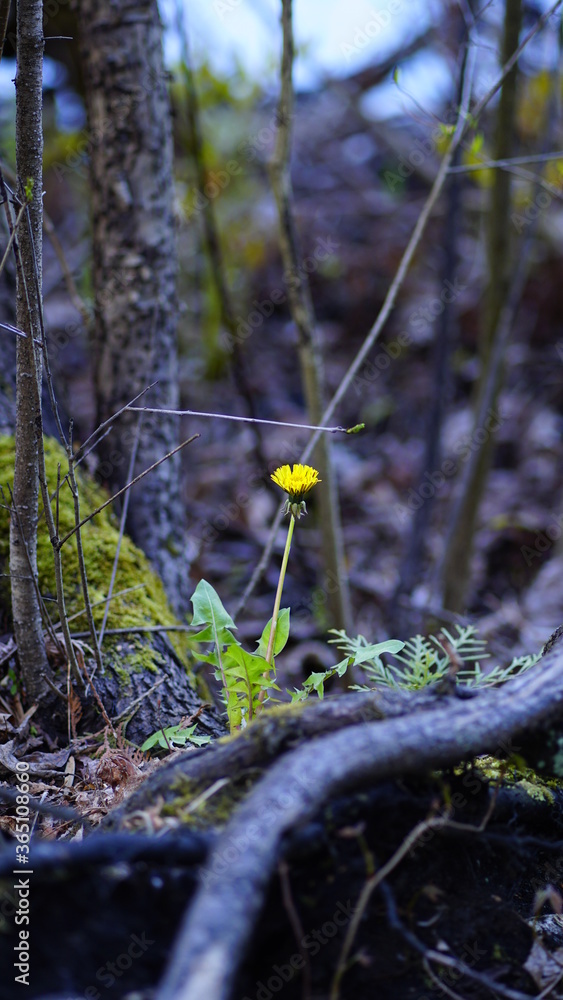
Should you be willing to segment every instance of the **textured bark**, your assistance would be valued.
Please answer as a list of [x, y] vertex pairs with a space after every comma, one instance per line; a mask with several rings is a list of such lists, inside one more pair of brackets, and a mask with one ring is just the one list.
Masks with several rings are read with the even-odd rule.
[[[104, 674], [95, 676], [94, 683], [109, 716], [120, 721], [130, 718], [126, 728], [126, 737], [139, 746], [159, 728], [179, 724], [182, 718], [197, 716], [198, 732], [217, 737], [226, 736], [227, 728], [224, 716], [211, 704], [202, 702], [201, 694], [172, 647], [165, 634], [135, 636], [135, 642], [126, 636], [118, 649], [104, 650]], [[100, 727], [100, 717], [92, 698], [88, 697], [84, 710], [88, 713], [82, 724], [86, 729], [89, 719], [94, 728]], [[130, 665], [130, 658], [140, 657], [140, 650], [157, 662], [157, 673], [140, 664], [136, 669]]]
[[[89, 127], [93, 223], [93, 277], [95, 300], [95, 341], [93, 345], [99, 421], [105, 420], [155, 379], [159, 382], [147, 400], [152, 406], [178, 407], [172, 153], [170, 113], [162, 55], [161, 30], [156, 0], [128, 3], [124, 0], [81, 0], [78, 12]], [[132, 492], [126, 529], [152, 560], [177, 608], [183, 604], [186, 572], [181, 558], [184, 518], [180, 495], [180, 461], [179, 457], [163, 464]], [[137, 417], [128, 413], [100, 445], [100, 475], [114, 491], [125, 484]], [[178, 417], [153, 415], [144, 416], [136, 473], [164, 455], [179, 442]]]
[[34, 579], [37, 568], [36, 549], [39, 443], [42, 432], [40, 383], [42, 366], [40, 349], [33, 342], [40, 332], [39, 318], [42, 268], [42, 84], [43, 32], [41, 0], [18, 0], [17, 9], [18, 29], [16, 87], [16, 158], [18, 179], [21, 186], [33, 189], [28, 216], [24, 216], [18, 232], [19, 264], [17, 275], [17, 325], [29, 336], [17, 339], [17, 383], [15, 440], [16, 446], [13, 492], [14, 511], [10, 527], [10, 570], [13, 623], [22, 675], [30, 704], [47, 694], [46, 677], [49, 673], [38, 596]]
[[[504, 376], [504, 367], [493, 368], [495, 342], [501, 333], [501, 314], [508, 297], [511, 269], [511, 229], [510, 224], [511, 176], [508, 171], [496, 170], [494, 176], [488, 220], [487, 248], [489, 284], [487, 290], [480, 349], [483, 369], [476, 395], [475, 411], [478, 415], [483, 394], [488, 391], [488, 380], [493, 379], [492, 407], [495, 411]], [[479, 506], [484, 492], [493, 456], [494, 438], [490, 433], [480, 448], [472, 470], [472, 476], [464, 486], [464, 495], [454, 509], [446, 540], [446, 552], [442, 573], [442, 601], [444, 607], [459, 612], [464, 608], [469, 581], [473, 539]], [[517, 88], [517, 66], [505, 79], [501, 94], [492, 156], [496, 160], [510, 157], [513, 151]], [[522, 0], [507, 0], [506, 6], [501, 64], [505, 64], [518, 47], [522, 15]]]

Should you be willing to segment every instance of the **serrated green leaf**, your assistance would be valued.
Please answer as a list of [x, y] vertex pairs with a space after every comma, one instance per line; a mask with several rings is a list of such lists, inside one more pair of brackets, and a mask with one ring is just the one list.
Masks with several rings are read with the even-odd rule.
[[148, 738], [142, 745], [141, 750], [144, 752], [153, 748], [156, 744], [163, 749], [168, 749], [172, 746], [185, 746], [186, 742], [190, 742], [197, 746], [203, 746], [210, 742], [211, 737], [203, 734], [199, 735], [194, 735], [197, 723], [189, 727], [183, 728], [179, 725], [169, 727], [164, 730], [159, 730]]
[[220, 645], [229, 645], [240, 642], [227, 628], [221, 628], [215, 633], [214, 625], [210, 624], [199, 632], [190, 636], [190, 640], [196, 640], [199, 642], [213, 642], [218, 641]]
[[306, 700], [308, 696], [308, 692], [303, 688], [299, 689], [294, 689], [292, 692], [286, 689], [291, 698], [291, 703], [297, 703]]
[[206, 580], [200, 580], [191, 598], [194, 611], [192, 621], [192, 626], [201, 626], [212, 625], [218, 635], [222, 629], [236, 629], [235, 623], [224, 607], [216, 591]]
[[[279, 611], [275, 637], [273, 655], [276, 656], [283, 650], [288, 640], [290, 629], [290, 608], [284, 608]], [[257, 654], [265, 658], [267, 651], [270, 634], [272, 619], [270, 619], [264, 629], [258, 644]]]
[[353, 661], [353, 657], [348, 657], [341, 661], [332, 668], [332, 671], [336, 672], [339, 677], [344, 676]]
[[305, 684], [316, 691], [320, 699], [324, 699], [324, 684], [327, 679], [329, 679], [327, 675], [331, 675], [331, 671], [325, 672], [313, 672], [306, 680]]
[[258, 680], [264, 673], [269, 671], [270, 667], [262, 656], [248, 652], [241, 645], [235, 645], [228, 648], [224, 656], [224, 667], [228, 678], [229, 671], [233, 668], [243, 668], [248, 674], [249, 679], [252, 681]]

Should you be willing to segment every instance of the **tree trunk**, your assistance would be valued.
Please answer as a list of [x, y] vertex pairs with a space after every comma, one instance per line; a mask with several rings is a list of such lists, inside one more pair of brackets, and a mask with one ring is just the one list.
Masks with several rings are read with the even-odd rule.
[[[481, 401], [488, 388], [488, 380], [493, 378], [492, 408], [495, 412], [504, 374], [502, 366], [497, 372], [493, 370], [494, 346], [501, 333], [501, 314], [507, 299], [511, 272], [511, 237], [510, 222], [511, 176], [507, 171], [495, 170], [488, 221], [487, 246], [489, 283], [487, 290], [480, 345], [482, 372], [476, 393], [475, 413], [479, 414]], [[489, 432], [480, 448], [464, 485], [464, 493], [454, 508], [446, 539], [446, 552], [442, 569], [442, 602], [444, 607], [456, 612], [463, 611], [469, 586], [470, 566], [477, 515], [487, 481], [494, 449], [494, 436]], [[513, 68], [503, 84], [499, 106], [494, 146], [492, 156], [495, 161], [511, 157], [514, 143], [514, 125], [516, 110], [517, 67]], [[501, 65], [505, 64], [518, 46], [522, 15], [522, 0], [507, 0], [506, 6]]]
[[36, 582], [37, 569], [38, 465], [39, 457], [38, 444], [42, 433], [40, 388], [42, 365], [41, 351], [33, 342], [40, 334], [40, 320], [42, 276], [42, 156], [43, 152], [42, 111], [43, 14], [41, 0], [18, 0], [17, 12], [16, 133], [16, 160], [20, 199], [28, 198], [28, 207], [21, 220], [17, 236], [19, 250], [16, 288], [17, 298], [17, 326], [27, 334], [27, 338], [17, 337], [16, 352], [16, 418], [15, 437], [16, 453], [13, 488], [13, 511], [10, 526], [10, 570], [13, 622], [20, 664], [30, 704], [41, 699], [47, 692], [45, 677], [49, 673]]
[[[80, 39], [89, 126], [93, 224], [93, 280], [95, 299], [94, 359], [99, 421], [104, 421], [150, 383], [159, 380], [147, 401], [151, 406], [178, 407], [172, 147], [169, 104], [162, 56], [161, 29], [156, 0], [132, 4], [122, 0], [82, 0], [79, 6]], [[178, 610], [186, 606], [186, 571], [182, 556], [184, 514], [180, 494], [180, 457], [164, 463], [131, 493], [127, 529], [153, 562]], [[100, 476], [114, 491], [125, 484], [135, 435], [136, 415], [126, 414], [100, 446]], [[172, 449], [179, 442], [177, 417], [144, 415], [136, 472], [149, 465]]]

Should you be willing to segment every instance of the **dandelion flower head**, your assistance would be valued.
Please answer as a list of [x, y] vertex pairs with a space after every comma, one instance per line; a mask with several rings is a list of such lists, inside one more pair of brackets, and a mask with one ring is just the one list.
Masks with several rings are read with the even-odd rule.
[[313, 487], [319, 482], [318, 471], [312, 467], [300, 464], [294, 464], [293, 469], [288, 465], [280, 466], [271, 476], [272, 480], [288, 494], [287, 507], [287, 513], [290, 509], [294, 515], [299, 516], [293, 507], [303, 504], [302, 511], [306, 512], [304, 500]]

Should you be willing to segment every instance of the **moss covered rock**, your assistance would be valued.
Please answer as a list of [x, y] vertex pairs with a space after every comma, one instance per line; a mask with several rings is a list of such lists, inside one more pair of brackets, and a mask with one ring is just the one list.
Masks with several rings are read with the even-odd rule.
[[[127, 731], [131, 739], [140, 741], [162, 726], [176, 724], [182, 716], [196, 712], [207, 692], [193, 677], [188, 639], [180, 633], [145, 633], [133, 631], [144, 627], [178, 624], [170, 607], [162, 583], [142, 551], [125, 535], [121, 544], [117, 573], [106, 626], [108, 633], [104, 641], [104, 676], [95, 680], [110, 716], [119, 716], [133, 701], [143, 698], [134, 708], [135, 713]], [[81, 529], [90, 596], [97, 626], [101, 626], [118, 543], [119, 529], [117, 520], [108, 506]], [[77, 555], [76, 538], [74, 534], [62, 547], [62, 556], [66, 607], [73, 631], [84, 632], [87, 628]], [[38, 569], [39, 585], [54, 623], [58, 622], [58, 613], [52, 548], [40, 500], [38, 538]], [[1, 600], [5, 621], [10, 619], [9, 576], [9, 511], [4, 506], [0, 510], [0, 565], [3, 582]], [[81, 519], [107, 500], [107, 493], [78, 469]], [[65, 452], [54, 439], [45, 439], [47, 477], [51, 494], [55, 491], [59, 464], [63, 478], [67, 467]], [[4, 490], [6, 505], [9, 497], [7, 487], [13, 483], [14, 439], [0, 435], [0, 485]], [[73, 500], [68, 485], [64, 483], [60, 491], [58, 518], [61, 539], [75, 524]], [[203, 729], [214, 732], [224, 730], [214, 711], [200, 716]], [[111, 629], [132, 629], [130, 634], [112, 635]], [[159, 680], [158, 697], [146, 694]], [[57, 504], [53, 498], [53, 513]]]

